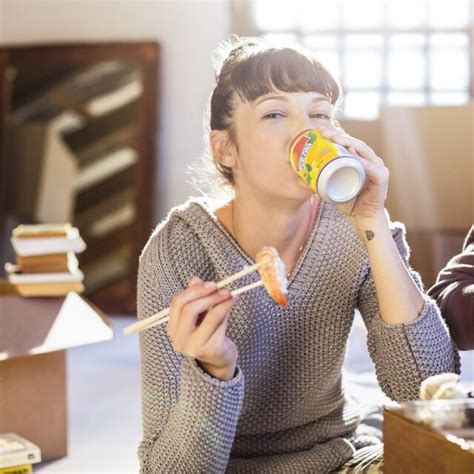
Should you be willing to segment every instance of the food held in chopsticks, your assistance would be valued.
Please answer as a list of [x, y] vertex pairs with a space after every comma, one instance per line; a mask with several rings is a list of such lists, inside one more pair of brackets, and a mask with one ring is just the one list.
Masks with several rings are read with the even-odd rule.
[[[230, 293], [235, 296], [263, 285], [274, 301], [283, 306], [287, 306], [288, 302], [286, 297], [287, 289], [287, 283], [285, 267], [283, 262], [280, 258], [276, 249], [272, 247], [263, 247], [257, 254], [255, 264], [244, 269], [232, 275], [217, 283], [216, 288], [217, 290], [234, 281], [258, 269], [261, 279], [258, 281], [235, 290]], [[137, 332], [141, 331], [166, 322], [169, 320], [170, 307], [163, 310], [147, 318], [137, 322], [123, 329], [124, 334], [128, 335]]]
[[280, 258], [277, 251], [274, 247], [264, 247], [256, 254], [256, 262], [268, 262], [263, 265], [258, 270], [266, 290], [276, 303], [283, 306], [288, 306], [288, 301], [286, 296], [287, 292], [287, 283], [286, 272], [284, 264]]

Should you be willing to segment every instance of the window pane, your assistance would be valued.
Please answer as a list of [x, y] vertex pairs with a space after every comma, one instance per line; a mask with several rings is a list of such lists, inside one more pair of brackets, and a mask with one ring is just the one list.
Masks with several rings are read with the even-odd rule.
[[265, 39], [277, 45], [285, 45], [289, 43], [295, 43], [297, 42], [297, 38], [295, 34], [287, 33], [269, 33], [263, 36]]
[[352, 49], [358, 48], [363, 49], [377, 49], [383, 46], [384, 39], [382, 35], [376, 34], [347, 34], [344, 39], [344, 44], [347, 49], [351, 48]]
[[466, 92], [447, 92], [443, 93], [432, 93], [430, 96], [430, 103], [438, 105], [461, 105], [465, 104], [469, 102], [469, 94]]
[[304, 45], [312, 50], [317, 51], [323, 49], [331, 49], [335, 50], [338, 46], [338, 39], [336, 35], [327, 34], [323, 35], [309, 35], [304, 38]]
[[424, 52], [422, 48], [397, 47], [391, 44], [388, 55], [388, 68], [387, 72], [388, 76], [387, 80], [388, 84], [391, 88], [410, 89], [418, 89], [423, 87], [425, 83], [426, 73], [426, 60]]
[[468, 35], [463, 33], [436, 33], [431, 35], [430, 40], [430, 45], [433, 47], [468, 47], [469, 41]]
[[379, 114], [380, 98], [379, 94], [376, 92], [358, 93], [360, 92], [350, 92], [345, 95], [343, 107], [344, 117], [350, 118], [369, 119], [373, 119], [377, 118]]
[[431, 34], [430, 41], [431, 55], [430, 59], [431, 65], [430, 71], [431, 79], [431, 87], [434, 89], [467, 89], [469, 81], [469, 39], [467, 35], [462, 33], [444, 34]]
[[425, 46], [426, 42], [426, 35], [419, 33], [404, 33], [400, 34], [394, 34], [390, 37], [389, 44], [389, 48], [413, 48], [415, 47], [420, 48]]
[[382, 74], [382, 57], [381, 53], [371, 52], [347, 52], [343, 62], [344, 64], [344, 83], [346, 87], [354, 88], [359, 87], [367, 88], [370, 87], [376, 87], [381, 84]]
[[388, 26], [395, 29], [403, 29], [420, 28], [424, 26], [426, 22], [427, 10], [426, 2], [420, 1], [407, 3], [399, 1], [389, 1], [387, 4], [387, 18]]
[[383, 25], [384, 19], [383, 2], [365, 1], [348, 1], [339, 6], [342, 11], [343, 28], [354, 30], [373, 28], [380, 29]]
[[429, 11], [428, 17], [430, 26], [434, 28], [453, 28], [458, 29], [467, 27], [469, 23], [469, 2], [465, 0], [458, 0], [454, 1], [450, 0], [431, 0], [428, 5]]
[[[339, 19], [341, 15], [341, 5], [331, 0], [316, 0], [312, 1], [304, 0], [303, 1], [299, 9], [298, 22], [300, 29], [304, 32], [314, 32], [337, 29], [339, 25]], [[290, 3], [294, 4], [294, 0]]]
[[341, 77], [341, 72], [339, 54], [333, 51], [320, 51], [316, 52], [316, 56], [319, 61], [328, 69], [330, 73], [338, 79]]
[[362, 87], [367, 88], [377, 87], [381, 84], [383, 63], [382, 58], [382, 53], [383, 37], [380, 35], [347, 35], [344, 40], [345, 52], [343, 63], [344, 85], [350, 88]]
[[304, 46], [314, 52], [318, 60], [325, 65], [328, 70], [339, 79], [341, 74], [340, 67], [340, 59], [338, 49], [338, 38], [334, 35], [312, 35], [304, 38]]
[[407, 105], [414, 106], [421, 105], [425, 104], [426, 100], [424, 94], [420, 92], [415, 93], [395, 92], [390, 92], [387, 96], [387, 103], [390, 105]]
[[296, 28], [297, 9], [293, 3], [279, 1], [261, 0], [255, 0], [252, 4], [254, 11], [254, 16], [257, 29], [264, 31], [278, 31], [294, 29]]
[[469, 82], [469, 61], [468, 50], [465, 48], [444, 48], [438, 47], [433, 49], [430, 60], [430, 72], [431, 86], [433, 89], [444, 90], [467, 89]]

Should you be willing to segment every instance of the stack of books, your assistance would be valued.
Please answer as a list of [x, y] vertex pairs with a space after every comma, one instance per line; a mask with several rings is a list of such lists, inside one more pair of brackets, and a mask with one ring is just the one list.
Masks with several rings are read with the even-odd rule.
[[71, 291], [79, 293], [84, 292], [84, 276], [78, 265], [76, 254], [85, 250], [86, 246], [77, 229], [69, 224], [38, 224], [36, 225], [20, 225], [12, 231], [11, 242], [16, 255], [16, 264], [6, 263], [5, 268], [8, 280], [20, 295], [33, 297], [42, 296], [62, 296]]
[[0, 434], [0, 474], [28, 474], [32, 473], [32, 465], [41, 461], [41, 452], [39, 447], [26, 439], [14, 433], [6, 433], [4, 434]]

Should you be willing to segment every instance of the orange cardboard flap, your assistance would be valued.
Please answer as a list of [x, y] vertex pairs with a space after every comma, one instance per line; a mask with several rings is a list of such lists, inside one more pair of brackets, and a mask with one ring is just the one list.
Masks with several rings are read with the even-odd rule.
[[8, 295], [0, 296], [0, 361], [16, 357], [46, 353], [113, 339], [113, 332], [107, 317], [75, 292], [70, 292], [66, 297], [54, 298], [25, 298], [15, 295]]

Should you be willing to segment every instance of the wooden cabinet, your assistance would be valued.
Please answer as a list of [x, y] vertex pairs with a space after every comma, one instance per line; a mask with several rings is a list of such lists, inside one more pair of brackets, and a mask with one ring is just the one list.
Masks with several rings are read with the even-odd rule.
[[16, 46], [0, 48], [0, 172], [0, 255], [2, 265], [13, 258], [9, 240], [11, 229], [20, 223], [69, 222], [78, 227], [88, 249], [78, 256], [80, 267], [85, 276], [86, 296], [104, 311], [111, 313], [135, 313], [136, 279], [139, 255], [153, 227], [153, 210], [155, 171], [157, 160], [157, 122], [160, 48], [153, 42]]

